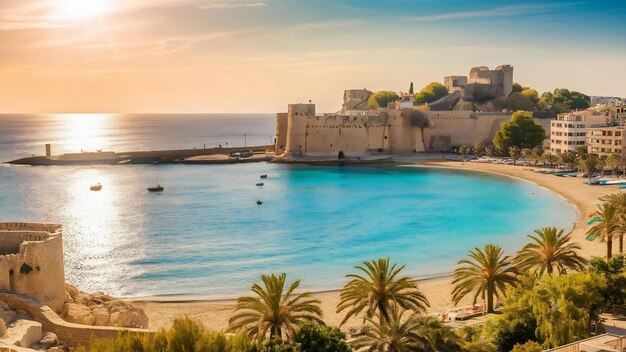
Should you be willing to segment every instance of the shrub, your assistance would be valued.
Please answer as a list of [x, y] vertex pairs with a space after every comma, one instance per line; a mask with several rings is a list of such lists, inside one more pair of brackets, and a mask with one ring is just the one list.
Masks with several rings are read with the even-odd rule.
[[529, 341], [523, 344], [516, 344], [511, 351], [512, 352], [542, 352], [543, 350], [542, 346], [538, 343], [534, 341]]
[[381, 108], [386, 108], [389, 103], [398, 100], [399, 96], [395, 92], [391, 91], [379, 91], [374, 93], [369, 97], [368, 102], [368, 109], [375, 110], [380, 107]]
[[[176, 319], [171, 328], [167, 330], [163, 329], [152, 335], [132, 333], [121, 331], [116, 339], [93, 340], [88, 347], [79, 347], [74, 351], [78, 352], [205, 352], [258, 352], [257, 345], [244, 334], [239, 334], [228, 336], [220, 332], [207, 331], [201, 324], [192, 319], [186, 317]], [[271, 345], [267, 352], [297, 352], [297, 349], [284, 349]]]
[[319, 326], [312, 324], [305, 324], [294, 334], [293, 341], [300, 344], [300, 350], [303, 352], [348, 352], [352, 351], [346, 341], [346, 335], [340, 330], [338, 328], [326, 326]]
[[271, 339], [263, 342], [262, 347], [260, 352], [301, 352], [300, 345], [296, 343], [289, 343], [284, 341], [280, 339]]

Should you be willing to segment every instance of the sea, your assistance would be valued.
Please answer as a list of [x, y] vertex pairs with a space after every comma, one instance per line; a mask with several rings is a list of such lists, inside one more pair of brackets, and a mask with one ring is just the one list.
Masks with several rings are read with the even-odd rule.
[[[250, 163], [229, 165], [156, 165], [28, 166], [0, 165], [0, 220], [60, 223], [63, 227], [66, 280], [86, 291], [102, 291], [125, 298], [176, 299], [211, 299], [232, 298], [246, 293], [262, 274], [286, 272], [289, 280], [302, 279], [302, 287], [313, 291], [337, 289], [347, 282], [346, 276], [364, 261], [384, 257], [406, 265], [405, 273], [420, 279], [450, 273], [470, 249], [489, 243], [499, 244], [510, 254], [521, 248], [535, 228], [549, 226], [570, 229], [578, 216], [573, 205], [542, 187], [525, 181], [481, 173], [404, 165], [316, 166]], [[51, 143], [53, 154], [101, 150], [123, 151], [255, 145], [266, 145], [273, 141], [275, 130], [274, 114], [84, 114], [76, 115], [0, 115], [0, 162], [44, 153], [44, 143]], [[160, 182], [166, 189], [160, 194], [149, 193], [145, 188]], [[98, 192], [89, 191], [90, 184], [101, 183], [104, 187]]]

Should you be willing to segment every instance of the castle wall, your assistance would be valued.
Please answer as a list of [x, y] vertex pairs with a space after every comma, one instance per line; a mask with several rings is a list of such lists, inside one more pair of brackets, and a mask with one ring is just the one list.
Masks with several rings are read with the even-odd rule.
[[428, 111], [427, 116], [431, 124], [429, 128], [425, 129], [425, 139], [431, 151], [447, 151], [453, 146], [465, 145], [470, 146], [475, 140], [479, 140], [484, 144], [490, 144], [501, 123], [510, 120], [512, 113], [479, 113], [467, 111]]
[[276, 113], [276, 130], [275, 151], [275, 155], [279, 155], [283, 153], [286, 147], [287, 137], [288, 117], [288, 113]]
[[[60, 311], [65, 300], [65, 283], [62, 238], [60, 225], [42, 224], [0, 223], [0, 241], [9, 243], [4, 254], [0, 256], [0, 287], [14, 292], [28, 295], [36, 298], [48, 305], [53, 310]], [[17, 252], [15, 248], [15, 242], [19, 242]]]

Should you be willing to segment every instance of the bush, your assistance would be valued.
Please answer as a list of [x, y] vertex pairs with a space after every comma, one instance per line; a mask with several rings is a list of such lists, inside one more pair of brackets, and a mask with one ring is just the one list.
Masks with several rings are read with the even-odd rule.
[[374, 93], [369, 97], [368, 102], [368, 109], [375, 110], [380, 107], [381, 108], [386, 108], [389, 103], [398, 100], [399, 96], [395, 92], [391, 91], [379, 91]]
[[542, 346], [538, 343], [534, 341], [529, 341], [523, 344], [516, 344], [511, 351], [512, 352], [542, 352], [543, 350]]
[[[176, 319], [169, 330], [162, 329], [153, 335], [133, 333], [121, 331], [117, 338], [92, 341], [88, 347], [78, 347], [75, 352], [117, 352], [121, 351], [128, 352], [257, 352], [258, 348], [250, 338], [243, 334], [228, 336], [220, 332], [207, 331], [201, 324], [190, 318], [186, 317]], [[273, 349], [263, 350], [269, 352], [297, 352], [297, 349], [281, 349], [277, 347]]]
[[285, 342], [279, 339], [272, 339], [264, 342], [260, 352], [301, 352], [300, 345], [296, 343], [291, 343]]
[[326, 326], [319, 326], [312, 324], [305, 324], [294, 334], [293, 341], [300, 345], [300, 351], [305, 352], [350, 352], [352, 350], [346, 341], [346, 335], [337, 328]]
[[438, 82], [432, 82], [426, 86], [419, 92], [415, 96], [415, 102], [423, 104], [424, 103], [428, 103], [433, 102], [447, 95], [448, 95], [448, 90], [445, 86]]

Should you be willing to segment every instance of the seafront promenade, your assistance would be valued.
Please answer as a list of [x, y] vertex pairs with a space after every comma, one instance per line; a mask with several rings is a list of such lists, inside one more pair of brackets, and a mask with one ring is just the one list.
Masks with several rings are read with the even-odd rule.
[[[596, 241], [592, 242], [585, 240], [586, 223], [587, 215], [595, 210], [595, 205], [599, 197], [616, 191], [617, 186], [591, 187], [584, 184], [582, 179], [559, 177], [552, 175], [538, 173], [536, 168], [525, 166], [517, 166], [501, 164], [487, 164], [457, 161], [441, 160], [441, 155], [431, 156], [420, 155], [394, 158], [396, 162], [415, 165], [461, 169], [471, 171], [492, 173], [525, 180], [546, 188], [569, 201], [577, 208], [580, 215], [578, 220], [573, 226], [572, 236], [582, 247], [581, 254], [585, 257], [604, 256], [605, 244]], [[227, 327], [229, 318], [233, 312], [234, 300], [207, 301], [140, 301], [135, 304], [143, 309], [149, 317], [152, 328], [158, 328], [170, 325], [175, 318], [182, 315], [186, 315], [200, 320], [207, 328], [220, 330]], [[451, 278], [447, 277], [438, 278], [420, 281], [420, 288], [430, 302], [429, 314], [442, 313], [454, 307], [450, 297], [452, 289]], [[336, 307], [339, 300], [339, 290], [314, 293], [315, 298], [320, 300], [323, 313], [323, 320], [330, 325], [338, 325], [344, 315], [336, 314]], [[358, 326], [362, 321], [354, 318], [348, 321], [347, 326]], [[471, 304], [471, 299], [467, 297], [458, 304], [462, 306]]]

